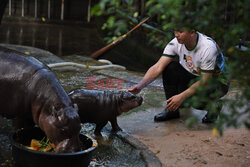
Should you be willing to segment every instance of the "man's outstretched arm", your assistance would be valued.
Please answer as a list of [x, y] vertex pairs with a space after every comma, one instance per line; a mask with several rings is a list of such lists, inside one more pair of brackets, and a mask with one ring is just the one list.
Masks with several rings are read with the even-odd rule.
[[162, 56], [158, 61], [157, 63], [150, 67], [148, 71], [146, 73], [141, 81], [136, 85], [135, 85], [125, 91], [132, 92], [134, 94], [138, 94], [141, 90], [157, 78], [162, 72], [165, 68], [172, 60], [172, 58], [164, 56]]

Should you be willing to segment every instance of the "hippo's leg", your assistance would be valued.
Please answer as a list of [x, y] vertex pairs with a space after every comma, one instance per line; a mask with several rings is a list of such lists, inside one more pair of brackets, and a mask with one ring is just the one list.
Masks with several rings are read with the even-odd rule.
[[114, 118], [111, 120], [110, 120], [112, 128], [112, 131], [117, 132], [118, 131], [122, 131], [122, 130], [119, 126], [117, 122], [117, 118], [116, 117]]
[[98, 123], [97, 122], [96, 127], [94, 133], [98, 135], [102, 134], [100, 132], [102, 128], [106, 125], [108, 121], [104, 121], [106, 122]]
[[26, 128], [30, 128], [34, 126], [35, 125], [33, 121], [29, 119], [20, 117], [17, 117], [13, 119], [12, 122], [15, 129]]

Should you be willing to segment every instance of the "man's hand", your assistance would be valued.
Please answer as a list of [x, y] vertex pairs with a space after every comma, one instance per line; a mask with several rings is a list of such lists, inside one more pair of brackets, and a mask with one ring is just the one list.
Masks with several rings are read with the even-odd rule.
[[157, 63], [150, 67], [146, 73], [143, 78], [138, 84], [133, 86], [130, 88], [126, 90], [126, 92], [130, 92], [134, 94], [138, 94], [141, 90], [153, 81], [160, 75], [165, 68], [172, 60], [172, 58], [164, 56], [161, 56]]
[[176, 111], [180, 106], [184, 100], [184, 96], [183, 98], [182, 94], [178, 94], [178, 95], [173, 96], [167, 100], [167, 104], [168, 103], [166, 107], [169, 111]]
[[141, 89], [138, 88], [138, 85], [135, 85], [126, 90], [126, 92], [130, 92], [134, 94], [136, 94], [140, 93]]

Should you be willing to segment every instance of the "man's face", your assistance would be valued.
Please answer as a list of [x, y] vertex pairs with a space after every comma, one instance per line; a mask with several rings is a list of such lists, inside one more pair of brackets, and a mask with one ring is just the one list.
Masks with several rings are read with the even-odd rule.
[[175, 29], [174, 34], [177, 39], [178, 43], [182, 44], [186, 44], [190, 41], [191, 37], [191, 32], [190, 32], [183, 30], [176, 30]]

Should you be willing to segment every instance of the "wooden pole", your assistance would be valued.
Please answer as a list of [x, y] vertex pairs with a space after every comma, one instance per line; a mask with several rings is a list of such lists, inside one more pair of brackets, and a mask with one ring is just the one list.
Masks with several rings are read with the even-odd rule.
[[11, 0], [9, 0], [9, 16], [11, 16]]
[[50, 0], [48, 0], [48, 19], [50, 19], [50, 7], [51, 9], [50, 4]]
[[24, 17], [24, 0], [22, 0], [22, 12], [21, 16]]
[[35, 0], [35, 18], [37, 18], [37, 0]]
[[88, 6], [88, 10], [87, 21], [89, 24], [91, 16], [90, 15], [91, 4], [91, 0], [89, 0]]
[[64, 20], [64, 0], [62, 0], [61, 3], [61, 20]]

